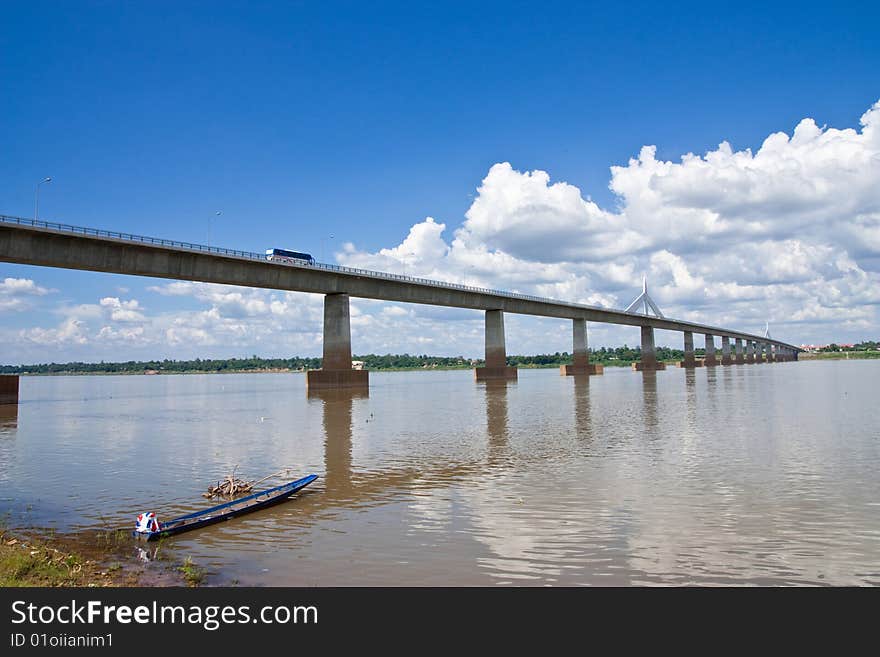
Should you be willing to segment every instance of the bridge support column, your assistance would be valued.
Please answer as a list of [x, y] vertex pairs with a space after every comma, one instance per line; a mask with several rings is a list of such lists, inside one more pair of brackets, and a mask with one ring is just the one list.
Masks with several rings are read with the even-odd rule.
[[764, 344], [759, 342], [755, 342], [755, 363], [763, 363], [764, 361], [763, 353], [764, 349]]
[[476, 381], [503, 379], [517, 379], [517, 369], [506, 364], [506, 352], [503, 311], [499, 310], [486, 310], [485, 315], [485, 366], [474, 370]]
[[713, 366], [717, 366], [718, 362], [716, 356], [714, 340], [714, 336], [711, 334], [705, 334], [705, 354], [704, 365], [708, 367]]
[[729, 336], [722, 336], [722, 357], [721, 361], [722, 365], [729, 365], [733, 364], [731, 356], [730, 341]]
[[18, 404], [19, 396], [19, 375], [0, 375], [0, 405], [13, 404]]
[[743, 344], [741, 338], [735, 338], [735, 364], [744, 364], [745, 361], [743, 351]]
[[327, 294], [324, 300], [323, 369], [307, 371], [307, 388], [311, 390], [332, 389], [369, 389], [369, 371], [352, 369], [349, 296], [345, 294]]
[[666, 366], [664, 362], [657, 362], [654, 341], [654, 332], [653, 327], [647, 326], [641, 326], [641, 361], [632, 363], [632, 370], [645, 371], [666, 370]]
[[560, 375], [579, 375], [602, 374], [604, 369], [603, 365], [591, 364], [589, 362], [588, 341], [586, 323], [585, 319], [573, 319], [573, 365], [562, 365], [560, 368]]
[[745, 362], [752, 365], [755, 361], [755, 345], [754, 341], [747, 340], [745, 344], [746, 353], [745, 358]]
[[678, 367], [691, 368], [702, 366], [702, 361], [695, 358], [694, 348], [693, 333], [689, 331], [684, 331], [684, 359], [678, 363]]

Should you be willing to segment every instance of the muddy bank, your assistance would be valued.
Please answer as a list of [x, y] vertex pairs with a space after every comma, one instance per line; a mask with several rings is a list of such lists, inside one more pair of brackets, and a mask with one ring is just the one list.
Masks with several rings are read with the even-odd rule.
[[189, 560], [181, 562], [164, 557], [162, 545], [139, 544], [125, 531], [93, 532], [82, 534], [61, 535], [33, 528], [24, 530], [0, 528], [0, 587], [115, 587], [126, 586], [149, 587], [176, 586], [197, 586], [204, 580], [205, 571]]

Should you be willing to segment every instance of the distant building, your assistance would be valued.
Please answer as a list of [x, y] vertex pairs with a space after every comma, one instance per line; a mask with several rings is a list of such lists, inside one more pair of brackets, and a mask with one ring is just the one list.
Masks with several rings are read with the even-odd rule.
[[352, 369], [357, 370], [363, 370], [364, 368], [365, 362], [363, 361], [357, 361], [353, 360], [352, 362], [351, 360], [352, 368]]

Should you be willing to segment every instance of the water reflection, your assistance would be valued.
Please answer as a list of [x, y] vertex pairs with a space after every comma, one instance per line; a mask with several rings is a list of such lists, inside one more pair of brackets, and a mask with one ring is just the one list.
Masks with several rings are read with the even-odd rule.
[[508, 381], [487, 381], [483, 383], [485, 395], [487, 429], [488, 449], [488, 457], [490, 465], [496, 463], [506, 455], [509, 442], [508, 409]]
[[130, 525], [133, 514], [148, 509], [170, 516], [212, 504], [200, 496], [210, 478], [239, 462], [243, 474], [256, 477], [288, 466], [321, 478], [291, 502], [168, 540], [161, 549], [182, 560], [188, 556], [211, 573], [209, 582], [266, 585], [415, 585], [697, 583], [788, 583], [879, 584], [877, 545], [880, 453], [875, 442], [880, 409], [873, 399], [879, 361], [795, 364], [784, 368], [714, 368], [667, 373], [612, 371], [602, 378], [560, 377], [553, 371], [529, 370], [514, 384], [474, 386], [470, 371], [377, 374], [369, 396], [350, 392], [307, 395], [302, 377], [291, 375], [35, 378], [29, 402], [0, 415], [17, 439], [0, 439], [0, 514], [34, 508], [28, 526], [59, 519], [58, 531]]
[[575, 375], [569, 378], [574, 379], [574, 391], [575, 425], [576, 431], [578, 438], [587, 439], [592, 438], [591, 406], [590, 393], [590, 376]]
[[365, 390], [309, 390], [308, 395], [309, 403], [320, 403], [322, 410], [322, 423], [324, 435], [324, 485], [332, 500], [350, 500], [354, 498], [352, 477], [353, 408], [355, 400], [368, 399], [369, 393]]
[[644, 418], [646, 431], [651, 432], [655, 429], [658, 423], [657, 384], [657, 372], [651, 370], [641, 371], [642, 379], [643, 417]]
[[697, 400], [696, 371], [692, 368], [685, 368], [685, 411], [686, 425], [690, 435], [696, 430], [697, 424]]
[[0, 433], [12, 432], [17, 428], [18, 420], [18, 404], [0, 404]]

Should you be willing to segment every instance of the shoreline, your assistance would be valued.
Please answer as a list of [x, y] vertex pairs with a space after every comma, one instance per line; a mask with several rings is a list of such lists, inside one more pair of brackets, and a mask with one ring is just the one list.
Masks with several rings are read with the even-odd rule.
[[[149, 376], [194, 375], [273, 374], [303, 374], [312, 370], [281, 368], [254, 368], [232, 370], [224, 369], [168, 371], [149, 370], [139, 371], [87, 371], [77, 370], [54, 372], [35, 372], [3, 373], [4, 376], [48, 377], [61, 376]], [[818, 360], [869, 360], [880, 359], [880, 352], [835, 352], [803, 353], [799, 355], [799, 361]], [[364, 368], [372, 372], [401, 372], [470, 370], [483, 365], [481, 363], [476, 365], [457, 366], [447, 365], [427, 367], [387, 367], [374, 369]], [[563, 365], [572, 365], [570, 361], [548, 364], [515, 364], [516, 369], [556, 369]], [[613, 361], [591, 360], [590, 363], [610, 367], [628, 368], [635, 362], [640, 362], [636, 360], [617, 360]], [[661, 359], [668, 365], [674, 365], [681, 359]], [[703, 357], [700, 353], [697, 358]]]
[[0, 525], [0, 587], [87, 587], [91, 588], [120, 587], [132, 587], [199, 586], [207, 573], [187, 559], [181, 563], [159, 555], [159, 546], [154, 551], [155, 556], [148, 561], [139, 560], [134, 552], [133, 540], [128, 531], [120, 530], [82, 534], [61, 534], [36, 528], [10, 528]]
[[[148, 371], [75, 371], [53, 372], [32, 372], [10, 373], [4, 375], [41, 377], [64, 376], [148, 376], [193, 375], [274, 374], [302, 374], [314, 370], [274, 368], [258, 368], [254, 369], [226, 370]], [[842, 352], [838, 353], [803, 353], [799, 355], [799, 361], [814, 360], [867, 360], [880, 359], [880, 352]], [[470, 365], [466, 366], [394, 367], [372, 369], [364, 368], [372, 372], [401, 372], [470, 370], [482, 365]], [[518, 364], [512, 365], [518, 369], [556, 369], [563, 365], [571, 365], [572, 363], [561, 362], [550, 364]], [[629, 367], [639, 360], [613, 361], [590, 360], [590, 364], [597, 364], [607, 367]], [[681, 359], [667, 359], [659, 361], [671, 365], [675, 364]], [[697, 358], [703, 357], [697, 353]]]

